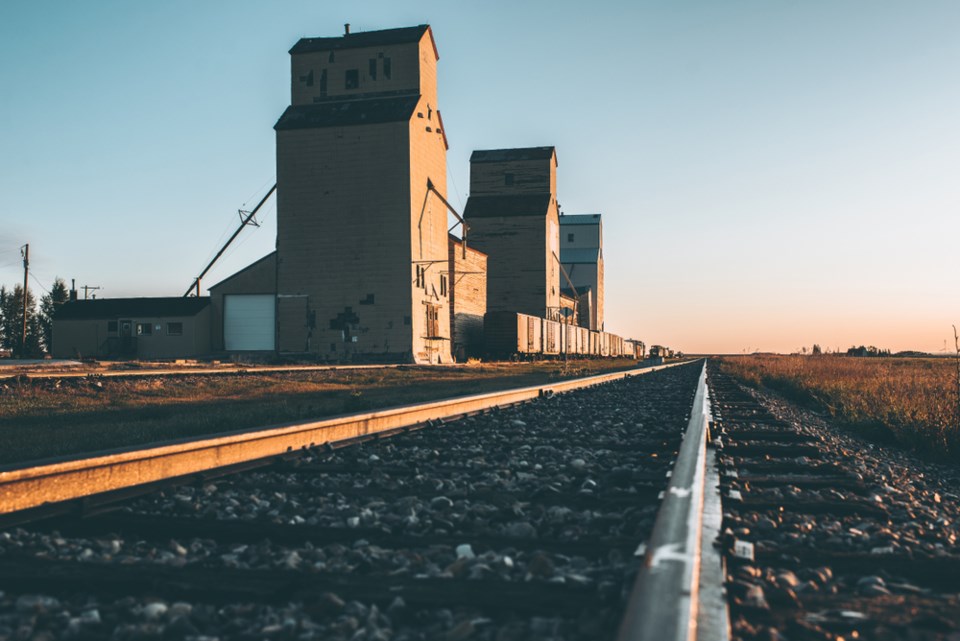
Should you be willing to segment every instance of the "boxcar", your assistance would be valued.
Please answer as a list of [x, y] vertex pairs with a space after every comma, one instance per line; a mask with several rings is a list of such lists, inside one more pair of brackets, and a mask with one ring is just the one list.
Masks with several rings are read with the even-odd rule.
[[488, 312], [484, 317], [484, 339], [485, 351], [488, 356], [500, 358], [518, 355], [527, 357], [542, 354], [542, 330], [541, 319], [533, 316], [511, 312]]
[[542, 353], [545, 355], [556, 355], [560, 354], [561, 338], [561, 323], [545, 319], [541, 319], [543, 326], [542, 334], [543, 336], [543, 342]]

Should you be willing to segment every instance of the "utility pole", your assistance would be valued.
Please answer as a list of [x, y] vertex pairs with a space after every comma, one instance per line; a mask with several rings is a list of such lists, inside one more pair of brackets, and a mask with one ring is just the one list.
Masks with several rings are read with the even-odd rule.
[[85, 285], [81, 287], [84, 289], [84, 300], [88, 300], [88, 294], [91, 290], [92, 291], [100, 290], [102, 288], [99, 286], [91, 286]]
[[21, 249], [23, 260], [24, 273], [23, 296], [23, 313], [22, 334], [20, 348], [20, 357], [23, 359], [25, 350], [27, 333], [28, 290], [29, 258], [29, 244], [25, 244]]

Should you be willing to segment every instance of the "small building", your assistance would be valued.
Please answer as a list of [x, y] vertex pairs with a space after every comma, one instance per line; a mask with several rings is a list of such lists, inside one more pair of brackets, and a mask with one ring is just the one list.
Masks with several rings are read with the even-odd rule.
[[560, 313], [560, 273], [558, 208], [556, 194], [556, 169], [558, 164], [555, 147], [545, 147], [473, 151], [471, 158], [470, 195], [463, 213], [469, 227], [468, 243], [488, 255], [488, 311], [515, 312], [558, 321]]
[[600, 214], [588, 214], [586, 215], [563, 215], [559, 216], [560, 234], [560, 260], [567, 276], [578, 292], [589, 289], [591, 293], [591, 313], [587, 326], [590, 330], [604, 331], [604, 271], [602, 237], [602, 218]]
[[127, 298], [68, 301], [57, 309], [53, 322], [53, 343], [50, 354], [56, 358], [111, 357], [115, 358], [160, 359], [190, 358], [209, 354], [211, 350], [210, 337], [210, 297], [160, 297], [156, 298]]
[[211, 345], [214, 351], [239, 352], [274, 352], [276, 344], [276, 273], [277, 255], [275, 251], [262, 258], [209, 288], [211, 297]]
[[451, 339], [453, 355], [456, 361], [463, 362], [472, 357], [481, 357], [484, 349], [484, 316], [487, 310], [487, 255], [469, 246], [465, 247], [462, 240], [450, 235], [449, 240], [449, 290]]

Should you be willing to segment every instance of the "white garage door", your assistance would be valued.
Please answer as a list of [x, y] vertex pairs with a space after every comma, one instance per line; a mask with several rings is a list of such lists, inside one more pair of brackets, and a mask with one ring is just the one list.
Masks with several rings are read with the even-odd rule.
[[226, 351], [272, 351], [275, 347], [275, 296], [268, 295], [224, 295], [224, 341]]

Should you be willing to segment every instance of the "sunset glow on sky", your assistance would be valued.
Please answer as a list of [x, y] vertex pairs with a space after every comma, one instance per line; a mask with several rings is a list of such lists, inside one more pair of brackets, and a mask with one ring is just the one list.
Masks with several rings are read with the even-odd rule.
[[[960, 36], [960, 4], [953, 0], [916, 2], [857, 1], [537, 2], [154, 2], [16, 2], [0, 6], [1, 149], [0, 283], [10, 287], [21, 280], [19, 246], [30, 242], [33, 273], [43, 294], [56, 276], [102, 287], [100, 296], [181, 295], [237, 223], [237, 208], [254, 205], [275, 178], [274, 124], [290, 100], [288, 49], [302, 36], [340, 36], [347, 21], [357, 31], [430, 23], [439, 49], [440, 104], [448, 137], [448, 196], [461, 209], [468, 195], [471, 150], [555, 144], [559, 156], [558, 189], [563, 212], [604, 214], [607, 330], [689, 352], [794, 351], [817, 342], [826, 350], [865, 344], [895, 350], [953, 351], [953, 323], [960, 323]], [[271, 201], [257, 230], [247, 230], [204, 283], [210, 286], [274, 249], [276, 212]]]

